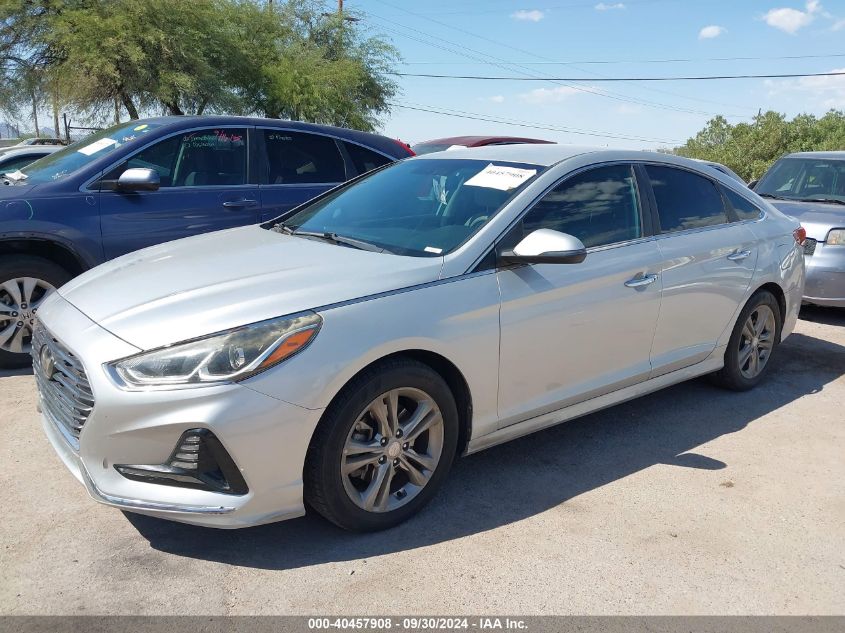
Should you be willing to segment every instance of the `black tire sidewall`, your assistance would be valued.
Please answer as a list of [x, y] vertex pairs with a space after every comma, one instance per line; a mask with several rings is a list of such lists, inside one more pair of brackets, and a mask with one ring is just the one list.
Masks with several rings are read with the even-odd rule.
[[[742, 310], [732, 332], [725, 355], [725, 366], [720, 374], [723, 383], [728, 387], [735, 390], [747, 390], [752, 388], [762, 380], [768, 372], [780, 341], [782, 329], [782, 319], [781, 310], [777, 300], [771, 293], [765, 290], [756, 292]], [[751, 313], [762, 305], [768, 306], [774, 314], [776, 326], [773, 345], [770, 355], [763, 370], [754, 377], [749, 379], [742, 375], [739, 366], [739, 344], [743, 328]]]
[[[0, 256], [0, 285], [11, 279], [23, 277], [33, 277], [47, 282], [57, 288], [71, 279], [71, 275], [67, 271], [51, 261], [40, 257], [27, 255], [20, 255], [16, 256]], [[31, 363], [29, 354], [21, 354], [0, 350], [0, 367], [5, 369], [25, 367]]]
[[[413, 361], [388, 364], [347, 387], [347, 397], [338, 397], [337, 407], [330, 407], [320, 424], [324, 432], [316, 440], [324, 443], [317, 455], [308, 456], [320, 460], [312, 471], [320, 478], [319, 482], [309, 482], [306, 477], [306, 500], [310, 498], [315, 485], [319, 486], [325, 504], [310, 504], [318, 510], [330, 520], [344, 528], [356, 531], [373, 531], [388, 528], [404, 521], [419, 511], [434, 495], [447, 475], [455, 455], [458, 437], [458, 416], [454, 396], [445, 381], [427, 365]], [[402, 387], [409, 387], [422, 390], [434, 399], [440, 409], [444, 422], [444, 442], [440, 460], [428, 483], [416, 497], [402, 507], [387, 513], [368, 512], [357, 506], [348, 496], [343, 485], [341, 466], [342, 451], [353, 423], [365, 408], [378, 396], [388, 391]]]

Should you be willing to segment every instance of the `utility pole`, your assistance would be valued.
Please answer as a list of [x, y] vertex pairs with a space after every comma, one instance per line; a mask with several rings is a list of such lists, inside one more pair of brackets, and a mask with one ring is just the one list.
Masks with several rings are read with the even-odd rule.
[[338, 0], [338, 14], [342, 15], [343, 11], [343, 6], [344, 0]]

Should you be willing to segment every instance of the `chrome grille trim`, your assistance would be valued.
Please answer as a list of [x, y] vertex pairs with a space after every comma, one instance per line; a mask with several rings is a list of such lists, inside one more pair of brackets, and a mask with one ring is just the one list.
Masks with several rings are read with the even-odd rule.
[[806, 238], [803, 245], [804, 250], [804, 254], [808, 256], [813, 255], [817, 245], [817, 240], [810, 238]]
[[[94, 397], [85, 371], [81, 361], [68, 350], [36, 320], [32, 334], [32, 347], [33, 369], [39, 394], [40, 403], [43, 411], [59, 428], [74, 448], [78, 450], [78, 439], [84, 425], [94, 406]], [[46, 345], [54, 362], [53, 376], [47, 376], [41, 360], [41, 351]]]

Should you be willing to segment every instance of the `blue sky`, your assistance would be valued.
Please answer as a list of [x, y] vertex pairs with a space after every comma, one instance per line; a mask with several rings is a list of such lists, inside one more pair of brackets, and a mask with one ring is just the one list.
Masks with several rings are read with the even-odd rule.
[[[773, 109], [791, 116], [805, 111], [819, 115], [833, 107], [845, 109], [845, 77], [650, 83], [590, 83], [595, 77], [799, 73], [845, 70], [845, 0], [538, 0], [532, 3], [507, 0], [346, 0], [345, 7], [367, 14], [366, 27], [390, 39], [402, 54], [402, 72], [469, 75], [583, 77], [581, 82], [453, 80], [401, 77], [399, 103], [418, 108], [456, 111], [486, 117], [559, 128], [554, 131], [526, 128], [511, 124], [471, 120], [395, 107], [382, 131], [413, 143], [435, 137], [465, 134], [505, 134], [531, 136], [567, 143], [620, 147], [651, 148], [679, 144], [700, 129], [713, 115], [724, 114], [733, 122], [747, 120], [759, 110]], [[712, 58], [752, 57], [765, 59], [716, 61]], [[656, 63], [647, 60], [688, 59], [696, 61]], [[812, 55], [824, 57], [786, 60], [782, 57]], [[587, 131], [603, 135], [578, 134], [567, 130]], [[574, 62], [565, 65], [536, 62]]]

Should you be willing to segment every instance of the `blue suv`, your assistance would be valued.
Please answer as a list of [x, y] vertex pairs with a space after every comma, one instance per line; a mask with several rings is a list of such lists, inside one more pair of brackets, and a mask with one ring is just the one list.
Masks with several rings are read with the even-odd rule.
[[393, 139], [347, 129], [288, 121], [238, 117], [162, 117], [120, 124], [97, 133], [13, 173], [3, 174], [0, 189], [0, 367], [24, 366], [29, 360], [30, 328], [43, 295], [90, 267], [137, 249], [188, 236], [272, 219], [349, 179], [377, 167], [413, 155], [408, 147]]

